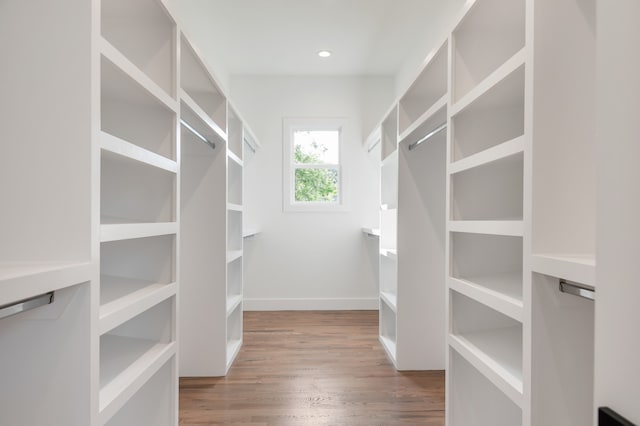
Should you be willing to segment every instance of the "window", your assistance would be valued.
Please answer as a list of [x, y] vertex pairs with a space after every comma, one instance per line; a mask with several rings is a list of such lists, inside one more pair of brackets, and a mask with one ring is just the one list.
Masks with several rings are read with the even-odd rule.
[[307, 211], [340, 210], [343, 205], [343, 195], [341, 166], [342, 120], [285, 119], [284, 124], [284, 136], [285, 169], [284, 190], [285, 210], [294, 211]]

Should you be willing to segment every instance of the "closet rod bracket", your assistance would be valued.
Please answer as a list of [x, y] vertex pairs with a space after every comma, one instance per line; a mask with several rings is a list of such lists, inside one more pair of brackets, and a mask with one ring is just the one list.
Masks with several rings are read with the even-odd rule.
[[1, 306], [0, 307], [0, 319], [4, 318], [33, 309], [53, 303], [54, 299], [54, 291], [36, 296]]
[[561, 292], [588, 299], [594, 301], [595, 299], [595, 288], [590, 286], [569, 281], [564, 279], [559, 279], [559, 288], [560, 292]]

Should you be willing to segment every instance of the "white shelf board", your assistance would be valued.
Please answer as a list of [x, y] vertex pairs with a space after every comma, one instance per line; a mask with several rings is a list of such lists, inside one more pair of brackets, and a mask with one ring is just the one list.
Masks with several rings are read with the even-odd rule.
[[177, 162], [133, 144], [103, 131], [100, 131], [100, 146], [102, 150], [145, 164], [165, 170], [172, 173], [177, 173], [178, 167]]
[[243, 253], [243, 251], [241, 250], [231, 250], [227, 251], [227, 263], [230, 263], [236, 260], [241, 257], [242, 257]]
[[235, 163], [241, 167], [243, 166], [243, 161], [234, 153], [229, 149], [227, 150], [227, 154], [230, 160], [234, 161]]
[[397, 251], [394, 249], [389, 249], [381, 248], [380, 251], [380, 255], [383, 256], [387, 257], [391, 259], [397, 259]]
[[178, 229], [178, 226], [176, 222], [168, 222], [166, 223], [139, 223], [117, 224], [103, 224], [100, 228], [100, 232], [101, 242], [106, 242], [149, 237], [176, 234]]
[[493, 235], [514, 236], [523, 236], [523, 220], [481, 221], [476, 221], [454, 220], [449, 222], [449, 231], [454, 232], [472, 233]]
[[523, 322], [524, 314], [524, 307], [522, 295], [522, 273], [518, 274], [503, 274], [491, 276], [473, 277], [466, 279], [461, 278], [449, 277], [449, 288], [450, 288], [509, 317], [519, 322]]
[[226, 314], [228, 318], [238, 306], [242, 303], [243, 297], [242, 295], [230, 295], [232, 296], [228, 296], [226, 302], [227, 305]]
[[261, 232], [259, 229], [253, 228], [244, 228], [243, 231], [243, 238], [249, 238], [257, 235]]
[[231, 203], [227, 203], [227, 208], [228, 210], [242, 212], [243, 210], [243, 206], [238, 204]]
[[100, 377], [99, 412], [100, 424], [104, 424], [169, 360], [176, 354], [176, 342], [166, 343], [159, 343], [155, 341], [110, 335], [105, 335], [101, 337], [100, 360]]
[[490, 90], [525, 63], [526, 53], [526, 48], [523, 48], [515, 54], [471, 90], [451, 107], [451, 116], [455, 116], [466, 108]]
[[181, 102], [185, 104], [188, 107], [192, 114], [196, 115], [199, 120], [203, 123], [207, 125], [217, 136], [221, 140], [226, 142], [227, 138], [226, 132], [217, 125], [206, 113], [187, 93], [187, 92], [181, 89], [180, 92], [180, 96]]
[[363, 227], [362, 230], [363, 233], [369, 236], [376, 237], [380, 237], [380, 229], [378, 228], [373, 228]]
[[522, 341], [521, 335], [522, 331], [518, 326], [463, 335], [449, 335], [449, 344], [453, 348], [515, 403], [518, 407], [523, 407], [522, 357], [522, 345], [514, 344]]
[[101, 292], [101, 304], [99, 314], [100, 323], [99, 328], [100, 335], [104, 334], [161, 302], [175, 295], [177, 291], [177, 283], [165, 284], [159, 284], [140, 280], [102, 275], [100, 288]]
[[156, 83], [130, 61], [111, 44], [106, 39], [101, 38], [100, 44], [101, 54], [138, 84], [142, 88], [165, 106], [172, 111], [177, 113], [178, 109], [178, 102], [170, 96]]
[[393, 203], [394, 204], [388, 203], [386, 203], [381, 205], [381, 210], [389, 211], [392, 210], [396, 210], [397, 208], [397, 204]]
[[396, 342], [385, 336], [380, 335], [379, 338], [380, 341], [382, 346], [391, 360], [394, 365], [396, 364]]
[[226, 368], [227, 371], [230, 368], [238, 354], [240, 350], [243, 343], [241, 339], [232, 339], [227, 342], [227, 347]]
[[395, 313], [397, 313], [397, 295], [387, 292], [380, 291], [380, 299]]
[[524, 152], [524, 144], [525, 140], [524, 136], [521, 136], [500, 144], [485, 150], [452, 163], [449, 167], [449, 174], [452, 175], [458, 173], [477, 167], [481, 166]]
[[595, 273], [596, 267], [594, 255], [582, 254], [534, 254], [531, 258], [531, 266], [533, 271], [539, 273], [591, 286], [596, 287]]
[[[424, 135], [419, 133], [424, 133], [424, 129], [420, 129], [424, 124], [438, 112], [447, 106], [449, 94], [445, 94], [437, 101], [424, 113], [415, 121], [403, 132], [398, 136], [399, 143], [401, 143], [406, 139], [416, 133], [414, 136], [420, 137]], [[432, 123], [432, 127], [436, 127], [443, 123]]]
[[94, 268], [90, 262], [5, 262], [0, 262], [0, 306], [12, 303], [49, 292], [58, 290], [92, 280]]

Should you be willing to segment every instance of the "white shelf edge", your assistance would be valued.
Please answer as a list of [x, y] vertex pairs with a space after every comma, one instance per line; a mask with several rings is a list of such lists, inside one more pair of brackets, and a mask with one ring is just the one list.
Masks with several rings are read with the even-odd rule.
[[100, 335], [104, 334], [145, 311], [171, 297], [176, 295], [177, 287], [176, 283], [157, 286], [153, 285], [134, 292], [126, 296], [101, 306], [99, 310], [99, 331]]
[[397, 296], [393, 294], [387, 292], [381, 291], [380, 294], [380, 299], [395, 313], [397, 313]]
[[468, 107], [477, 100], [502, 81], [509, 75], [525, 64], [526, 54], [526, 47], [523, 47], [488, 76], [484, 80], [479, 83], [459, 100], [452, 105], [450, 116], [455, 116]]
[[187, 92], [182, 89], [180, 91], [180, 100], [185, 103], [190, 110], [204, 123], [213, 131], [214, 131], [220, 140], [227, 142], [227, 137], [226, 132], [215, 123], [212, 118], [208, 116], [204, 110], [187, 94]]
[[521, 136], [500, 144], [470, 156], [457, 161], [450, 164], [449, 169], [449, 174], [452, 175], [497, 161], [524, 152], [524, 144], [525, 140], [524, 136]]
[[[435, 114], [447, 106], [448, 100], [448, 93], [445, 93], [442, 97], [435, 102], [431, 107], [410, 125], [407, 128], [407, 129], [398, 135], [398, 140], [400, 144], [415, 131], [421, 126], [429, 120]], [[435, 123], [436, 126], [442, 123]]]
[[236, 154], [231, 151], [231, 149], [227, 149], [227, 153], [228, 157], [238, 165], [241, 167], [243, 167], [243, 160], [240, 159]]
[[178, 113], [178, 102], [174, 99], [163, 89], [134, 64], [107, 40], [101, 37], [100, 48], [101, 54], [133, 80], [148, 93], [169, 109], [175, 113]]
[[234, 339], [227, 342], [226, 370], [227, 372], [233, 363], [235, 359], [239, 353], [243, 343], [242, 339]]
[[389, 163], [393, 162], [397, 162], [398, 156], [398, 151], [397, 146], [396, 144], [396, 149], [385, 157], [381, 162], [381, 167], [386, 167], [390, 165]]
[[227, 307], [226, 312], [226, 316], [229, 317], [237, 307], [241, 304], [243, 300], [243, 296], [241, 295], [231, 295], [233, 296], [228, 296], [226, 301]]
[[241, 250], [228, 250], [227, 253], [227, 263], [230, 263], [242, 257], [243, 255], [243, 251]]
[[381, 344], [388, 356], [391, 360], [394, 366], [398, 365], [397, 364], [396, 353], [396, 343], [389, 338], [383, 335], [379, 335], [379, 340]]
[[452, 348], [473, 366], [479, 372], [499, 389], [521, 409], [523, 405], [523, 385], [521, 380], [519, 380], [507, 371], [493, 359], [470, 344], [461, 339], [457, 336], [449, 334], [448, 339], [450, 347]]
[[448, 222], [449, 232], [457, 232], [496, 235], [523, 237], [523, 220], [489, 221], [475, 221], [453, 220]]
[[396, 204], [386, 203], [385, 204], [381, 204], [381, 210], [387, 211], [396, 210], [397, 208]]
[[105, 132], [101, 130], [100, 135], [100, 145], [101, 149], [136, 161], [142, 163], [173, 173], [177, 173], [178, 167], [177, 162], [131, 143]]
[[543, 254], [533, 254], [531, 257], [531, 267], [533, 272], [568, 280], [574, 282], [588, 285], [595, 288], [596, 286], [596, 269], [595, 256], [572, 254], [556, 254], [547, 253]]
[[176, 342], [171, 342], [166, 344], [159, 343], [155, 345], [143, 355], [130, 365], [108, 384], [101, 388], [99, 394], [99, 416], [101, 425], [107, 423], [142, 386], [167, 362], [176, 355]]
[[239, 204], [231, 203], [227, 203], [227, 208], [228, 210], [242, 212], [243, 210], [243, 206]]
[[523, 301], [501, 293], [473, 282], [453, 277], [449, 277], [449, 288], [491, 308], [519, 322], [523, 323], [524, 313], [524, 306]]
[[95, 267], [89, 262], [0, 262], [0, 306], [9, 304], [52, 291], [56, 291], [92, 280]]
[[243, 238], [249, 238], [253, 237], [257, 235], [261, 232], [259, 229], [251, 228], [244, 228], [243, 231]]
[[391, 249], [381, 248], [380, 251], [380, 255], [392, 259], [397, 259], [397, 250], [395, 249]]
[[380, 230], [379, 228], [375, 228], [363, 227], [362, 230], [363, 233], [369, 236], [376, 237], [380, 237]]
[[158, 236], [176, 234], [178, 230], [178, 224], [175, 222], [168, 222], [164, 223], [144, 223], [122, 224], [104, 224], [100, 226], [100, 242], [107, 242]]

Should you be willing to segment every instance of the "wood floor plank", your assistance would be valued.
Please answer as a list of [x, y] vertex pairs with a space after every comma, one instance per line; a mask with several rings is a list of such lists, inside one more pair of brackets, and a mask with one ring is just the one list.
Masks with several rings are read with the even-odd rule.
[[220, 378], [180, 378], [180, 426], [227, 425], [275, 426], [302, 425], [407, 425], [444, 426], [444, 371], [396, 372], [377, 340], [378, 328], [378, 311], [286, 311], [281, 312], [244, 312], [244, 344], [228, 376]]

